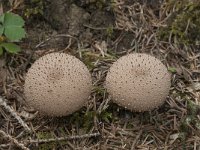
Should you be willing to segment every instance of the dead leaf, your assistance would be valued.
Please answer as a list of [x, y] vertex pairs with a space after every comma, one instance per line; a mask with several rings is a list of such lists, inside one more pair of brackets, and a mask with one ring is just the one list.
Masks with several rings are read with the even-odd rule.
[[177, 133], [170, 135], [169, 139], [170, 137], [170, 144], [172, 144], [179, 138], [180, 134], [181, 133]]
[[196, 82], [192, 83], [192, 88], [196, 91], [200, 91], [200, 82]]
[[97, 42], [94, 44], [96, 45], [94, 45], [96, 49], [100, 51], [102, 56], [105, 57], [105, 55], [107, 52], [107, 43], [104, 41], [100, 42], [102, 43]]
[[192, 80], [191, 77], [192, 75], [190, 71], [186, 68], [182, 66], [181, 67], [183, 72], [183, 76], [186, 81], [190, 82]]

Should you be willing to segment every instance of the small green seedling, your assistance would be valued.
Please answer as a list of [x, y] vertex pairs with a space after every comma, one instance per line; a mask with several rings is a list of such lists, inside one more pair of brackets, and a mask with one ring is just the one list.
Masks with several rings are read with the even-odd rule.
[[26, 33], [24, 28], [23, 27], [25, 22], [21, 16], [8, 12], [7, 13], [3, 13], [0, 17], [0, 55], [2, 55], [4, 49], [5, 50], [8, 52], [16, 54], [17, 53], [21, 50], [19, 46], [13, 43], [14, 42], [18, 42], [23, 38], [25, 37]]

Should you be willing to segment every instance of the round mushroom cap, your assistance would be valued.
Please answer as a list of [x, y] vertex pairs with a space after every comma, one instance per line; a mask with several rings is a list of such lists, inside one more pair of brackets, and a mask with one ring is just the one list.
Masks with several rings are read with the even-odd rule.
[[133, 111], [148, 111], [153, 109], [161, 105], [165, 100], [169, 92], [171, 84], [171, 75], [168, 71], [164, 64], [158, 59], [152, 56], [146, 54], [140, 53], [134, 53], [122, 57], [115, 62], [111, 67], [107, 75], [106, 80], [106, 87], [108, 92], [111, 96], [113, 100], [117, 104]]
[[24, 92], [27, 103], [36, 109], [40, 112], [45, 115], [52, 116], [61, 116], [68, 115], [76, 111], [82, 107], [88, 99], [92, 88], [92, 81], [91, 76], [87, 68], [80, 60], [73, 56], [63, 53], [51, 53], [42, 57], [35, 61], [35, 62], [28, 71], [25, 79]]

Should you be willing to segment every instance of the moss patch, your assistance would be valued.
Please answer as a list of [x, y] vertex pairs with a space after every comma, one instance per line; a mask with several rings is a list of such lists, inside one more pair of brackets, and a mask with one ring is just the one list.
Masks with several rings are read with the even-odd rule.
[[180, 0], [176, 1], [174, 0], [170, 0], [167, 5], [169, 5], [166, 7], [174, 7], [175, 5], [175, 10], [174, 12], [168, 20], [167, 23], [168, 23], [167, 27], [160, 28], [159, 31], [159, 35], [160, 39], [164, 40], [168, 40], [169, 36], [171, 36], [174, 42], [178, 42], [181, 44], [185, 44], [190, 45], [192, 44], [199, 45], [200, 43], [200, 2], [196, 2], [188, 0]]

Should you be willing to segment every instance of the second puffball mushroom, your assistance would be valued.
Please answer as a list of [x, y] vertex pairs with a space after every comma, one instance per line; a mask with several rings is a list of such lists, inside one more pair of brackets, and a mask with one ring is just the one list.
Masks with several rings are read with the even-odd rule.
[[45, 115], [52, 116], [62, 116], [70, 114], [74, 112], [83, 106], [87, 100], [90, 94], [92, 86], [92, 82], [90, 73], [86, 66], [79, 60], [73, 56], [62, 53], [52, 53], [44, 56], [38, 59], [31, 67], [28, 71], [25, 81], [24, 90], [25, 96], [27, 103], [36, 109], [40, 112]]
[[171, 83], [171, 76], [164, 64], [158, 59], [152, 56], [146, 54], [138, 53], [134, 53], [122, 57], [115, 62], [111, 67], [107, 75], [106, 80], [106, 87], [114, 102], [120, 105], [133, 111], [148, 111], [153, 109], [161, 105], [165, 100], [169, 92]]

